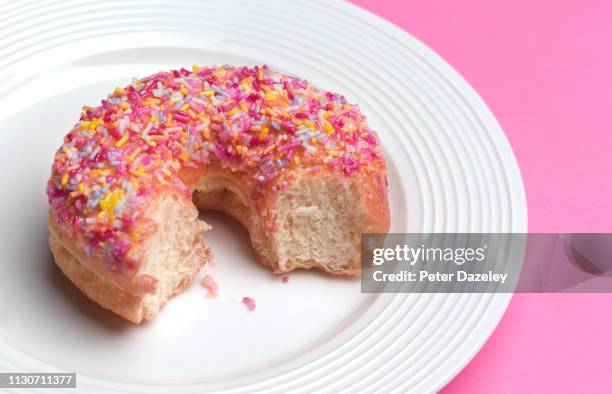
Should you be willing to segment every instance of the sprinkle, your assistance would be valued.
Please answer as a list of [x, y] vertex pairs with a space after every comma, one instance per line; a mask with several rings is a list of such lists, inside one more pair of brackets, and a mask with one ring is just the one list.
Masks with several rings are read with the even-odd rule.
[[282, 281], [285, 285], [286, 284], [289, 282], [289, 276], [286, 275], [282, 277]]
[[179, 121], [184, 123], [189, 121], [190, 119], [189, 115], [186, 112], [182, 111], [177, 111], [174, 115], [175, 119]]
[[242, 301], [247, 307], [249, 311], [253, 311], [257, 308], [256, 307], [255, 299], [254, 299], [250, 297], [243, 297]]
[[122, 147], [127, 141], [129, 139], [129, 135], [127, 132], [123, 137], [116, 142], [115, 146], [118, 148]]
[[281, 129], [280, 125], [276, 122], [275, 121], [271, 121], [270, 124], [275, 130], [279, 130]]
[[294, 148], [303, 145], [298, 141], [290, 143], [278, 147], [277, 150], [280, 152]]
[[227, 97], [228, 95], [225, 91], [214, 85], [212, 85], [211, 88], [213, 91], [222, 96]]
[[268, 101], [275, 101], [278, 97], [279, 93], [274, 91], [265, 94], [265, 100]]
[[90, 161], [94, 159], [99, 152], [100, 152], [101, 148], [100, 146], [96, 146], [96, 147], [93, 151], [89, 156], [88, 158]]

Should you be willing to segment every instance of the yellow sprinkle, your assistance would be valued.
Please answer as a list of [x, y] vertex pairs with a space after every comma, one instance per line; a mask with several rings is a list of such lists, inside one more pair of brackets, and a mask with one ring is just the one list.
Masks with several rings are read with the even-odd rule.
[[269, 101], [273, 101], [277, 99], [278, 97], [278, 92], [274, 91], [272, 91], [270, 92], [265, 94], [265, 100]]
[[334, 129], [330, 122], [325, 121], [324, 127], [324, 131], [329, 134], [333, 133], [334, 131]]
[[96, 118], [95, 118], [91, 120], [89, 126], [90, 129], [94, 129], [103, 122], [100, 119]]
[[192, 67], [192, 71], [193, 73], [197, 73], [199, 69], [197, 65], [193, 65]]
[[185, 95], [188, 95], [189, 93], [187, 89], [182, 85], [181, 86], [179, 89], [179, 91]]
[[241, 102], [240, 104], [240, 108], [243, 112], [247, 112], [248, 111], [248, 107], [246, 103], [245, 102]]
[[119, 107], [124, 110], [128, 109], [130, 107], [128, 103], [125, 103], [123, 102], [119, 104]]
[[260, 139], [262, 139], [269, 133], [269, 129], [268, 127], [264, 127], [261, 132], [259, 136]]
[[125, 144], [129, 138], [129, 134], [130, 133], [126, 132], [121, 139], [116, 142], [115, 146], [118, 148], [119, 148]]
[[130, 169], [129, 172], [131, 174], [135, 176], [146, 176], [146, 173], [144, 171], [140, 171], [140, 168], [137, 170]]
[[116, 87], [114, 92], [117, 94], [123, 94], [124, 92], [124, 90], [120, 87]]
[[79, 183], [78, 188], [78, 189], [82, 194], [84, 191], [84, 187], [83, 183]]
[[215, 94], [215, 91], [213, 90], [206, 90], [205, 92], [204, 90], [204, 95], [207, 96], [211, 96]]
[[189, 158], [188, 152], [184, 151], [179, 155], [179, 159], [183, 161], [187, 161]]
[[294, 156], [293, 159], [293, 161], [296, 162], [294, 163], [298, 165], [300, 164], [300, 160], [298, 156]]
[[[104, 213], [112, 218], [115, 205], [119, 202], [120, 198], [119, 197], [120, 195], [113, 192], [109, 192], [104, 198], [100, 200], [99, 205], [102, 210], [100, 214]], [[104, 215], [99, 218], [104, 218]]]
[[230, 116], [232, 116], [236, 113], [238, 109], [237, 107], [233, 107], [227, 114]]
[[258, 79], [261, 80], [263, 79], [263, 70], [264, 69], [260, 68], [258, 70]]
[[67, 174], [69, 173], [65, 173], [62, 175], [61, 182], [62, 186], [65, 186], [67, 184], [69, 175]]
[[180, 108], [181, 111], [186, 111], [189, 107], [189, 103], [187, 103], [182, 106]]

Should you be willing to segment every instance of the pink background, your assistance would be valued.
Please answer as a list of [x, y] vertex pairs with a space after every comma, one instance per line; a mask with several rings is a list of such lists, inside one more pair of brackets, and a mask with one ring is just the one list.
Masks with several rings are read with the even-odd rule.
[[[612, 2], [603, 0], [517, 1], [466, 0], [458, 1], [430, 0], [426, 1], [354, 0], [353, 2], [389, 20], [423, 41], [455, 67], [479, 93], [499, 120], [513, 148], [521, 170], [528, 200], [530, 232], [612, 232], [612, 211], [609, 207], [612, 194]], [[592, 392], [612, 392], [612, 295], [522, 294], [514, 297], [508, 310], [494, 334], [473, 361], [444, 389], [442, 393]]]

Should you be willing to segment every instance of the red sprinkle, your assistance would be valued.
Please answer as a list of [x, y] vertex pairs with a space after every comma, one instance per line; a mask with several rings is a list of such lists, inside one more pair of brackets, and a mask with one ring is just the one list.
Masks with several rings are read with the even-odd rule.
[[190, 119], [189, 115], [186, 112], [182, 111], [177, 111], [176, 113], [175, 111], [174, 118], [177, 120], [184, 123], [189, 121]]
[[249, 311], [253, 311], [257, 308], [256, 307], [255, 299], [254, 299], [250, 297], [243, 297], [242, 302], [248, 307]]
[[285, 284], [289, 282], [289, 276], [286, 275], [282, 277], [282, 282]]

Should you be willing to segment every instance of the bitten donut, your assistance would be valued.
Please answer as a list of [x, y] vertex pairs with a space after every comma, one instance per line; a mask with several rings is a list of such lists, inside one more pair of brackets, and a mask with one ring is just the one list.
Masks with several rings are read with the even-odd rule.
[[278, 274], [301, 268], [317, 268], [333, 274], [357, 275], [360, 271], [360, 234], [388, 232], [389, 224], [386, 166], [377, 135], [368, 126], [358, 107], [347, 102], [343, 96], [316, 88], [304, 80], [263, 67], [198, 67], [154, 74], [146, 78], [133, 80], [127, 88], [118, 88], [96, 107], [84, 107], [80, 120], [66, 136], [55, 156], [48, 185], [50, 246], [56, 263], [70, 280], [92, 300], [135, 323], [154, 317], [169, 297], [186, 287], [213, 256], [202, 235], [210, 227], [198, 217], [198, 209], [218, 209], [236, 218], [246, 227], [259, 260]]

